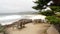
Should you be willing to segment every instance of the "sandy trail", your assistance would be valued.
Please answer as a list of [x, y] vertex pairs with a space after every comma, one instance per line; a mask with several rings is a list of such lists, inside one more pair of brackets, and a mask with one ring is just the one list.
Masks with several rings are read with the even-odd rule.
[[11, 34], [48, 34], [46, 32], [46, 28], [47, 30], [50, 25], [48, 24], [34, 24], [30, 23], [25, 25], [27, 27], [20, 30], [11, 28], [12, 27], [8, 28], [7, 29], [8, 33]]

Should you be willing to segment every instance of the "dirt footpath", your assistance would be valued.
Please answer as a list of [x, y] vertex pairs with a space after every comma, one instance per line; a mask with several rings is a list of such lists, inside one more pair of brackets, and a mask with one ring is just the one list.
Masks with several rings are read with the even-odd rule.
[[34, 24], [30, 23], [25, 25], [26, 27], [22, 29], [19, 29], [21, 30], [14, 28], [15, 29], [11, 28], [13, 27], [7, 28], [8, 33], [11, 34], [47, 34], [47, 32], [46, 32], [50, 25], [48, 24]]

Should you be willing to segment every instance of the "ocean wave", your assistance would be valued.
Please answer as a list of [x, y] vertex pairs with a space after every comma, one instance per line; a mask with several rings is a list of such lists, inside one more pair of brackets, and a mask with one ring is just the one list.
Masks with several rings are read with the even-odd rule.
[[0, 24], [4, 25], [8, 24], [12, 24], [12, 23], [21, 19], [32, 19], [32, 20], [36, 19], [40, 19], [44, 20], [46, 16], [40, 15], [7, 15], [9, 16], [0, 17]]

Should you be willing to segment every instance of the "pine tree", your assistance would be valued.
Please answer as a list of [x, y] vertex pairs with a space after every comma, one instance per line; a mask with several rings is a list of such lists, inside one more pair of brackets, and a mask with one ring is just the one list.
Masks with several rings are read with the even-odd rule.
[[37, 10], [41, 10], [45, 8], [42, 7], [45, 5], [47, 6], [47, 3], [51, 0], [36, 0], [38, 1], [33, 2], [37, 4], [37, 6], [33, 6], [32, 8]]
[[[58, 5], [55, 3], [49, 6], [52, 9], [52, 11], [48, 11], [49, 10], [41, 12], [41, 10], [46, 8], [43, 8], [44, 5], [46, 5], [47, 6], [47, 4], [49, 1], [51, 1], [51, 0], [37, 0], [36, 2], [33, 2], [37, 4], [37, 6], [33, 6], [33, 8], [40, 11], [39, 14], [42, 14], [46, 16], [48, 16], [46, 18], [51, 24], [59, 24], [60, 25], [60, 14], [59, 13], [60, 13], [60, 6], [59, 6], [60, 4], [58, 3]], [[59, 13], [56, 12], [59, 12]], [[52, 0], [53, 1], [53, 0]]]

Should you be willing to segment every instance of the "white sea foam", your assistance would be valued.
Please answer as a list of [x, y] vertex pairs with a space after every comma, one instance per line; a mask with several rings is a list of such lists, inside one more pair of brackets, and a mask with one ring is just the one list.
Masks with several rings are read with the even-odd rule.
[[32, 19], [32, 20], [36, 19], [40, 19], [45, 20], [45, 17], [47, 16], [39, 15], [12, 15], [8, 16], [0, 17], [0, 24], [5, 25], [7, 25], [12, 24], [12, 23], [21, 19]]

